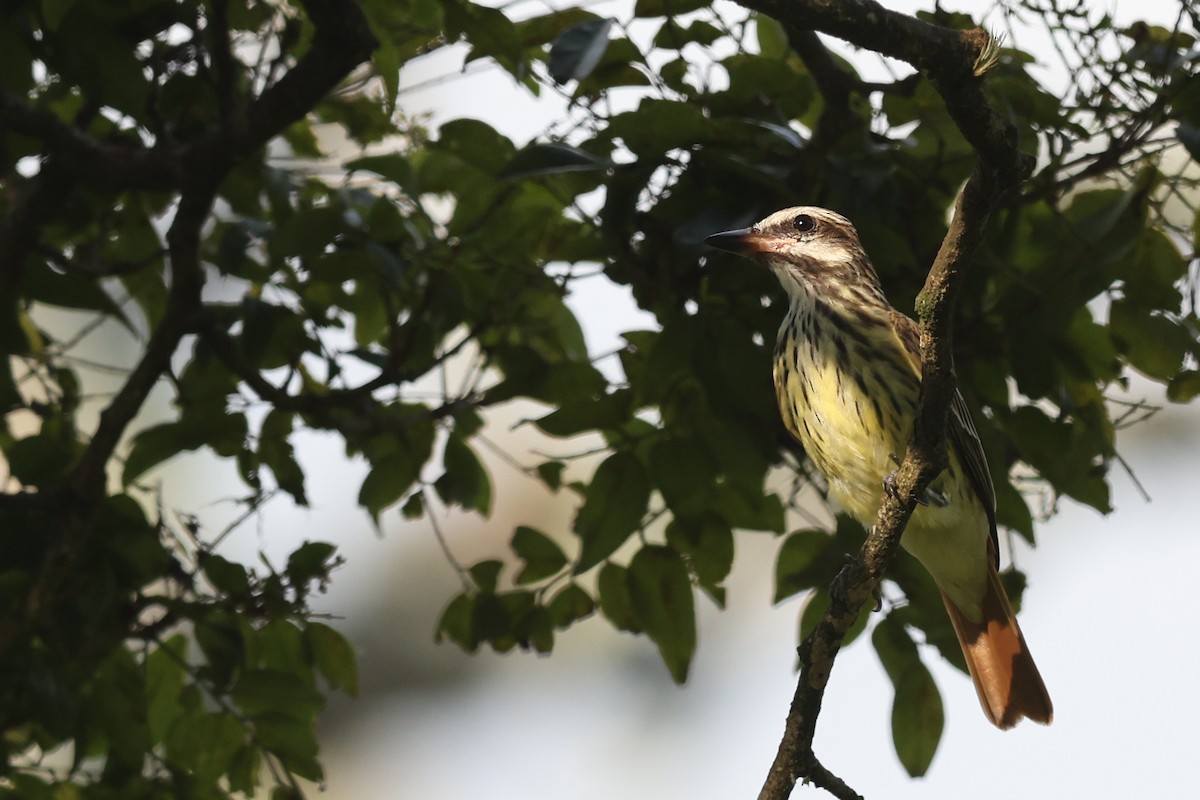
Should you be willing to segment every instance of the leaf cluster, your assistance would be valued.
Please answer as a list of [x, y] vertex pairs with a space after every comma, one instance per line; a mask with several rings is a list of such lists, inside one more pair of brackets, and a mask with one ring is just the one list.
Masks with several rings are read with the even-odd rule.
[[[696, 646], [696, 597], [723, 604], [738, 531], [788, 532], [809, 478], [773, 407], [769, 361], [782, 298], [766, 273], [703, 249], [703, 237], [801, 202], [831, 206], [855, 220], [895, 306], [910, 308], [975, 155], [929, 80], [917, 75], [871, 84], [816, 39], [792, 38], [776, 20], [692, 3], [639, 2], [624, 21], [573, 8], [520, 18], [466, 0], [277, 4], [230, 0], [101, 4], [9, 2], [0, 25], [0, 409], [5, 488], [0, 497], [0, 713], [7, 732], [0, 790], [36, 798], [72, 783], [83, 793], [215, 797], [254, 791], [265, 765], [283, 796], [320, 775], [311, 726], [328, 688], [355, 691], [353, 652], [336, 631], [311, 617], [308, 598], [337, 562], [332, 545], [304, 544], [283, 568], [257, 572], [221, 557], [204, 525], [169, 526], [147, 489], [157, 466], [183, 452], [204, 450], [230, 462], [243, 482], [248, 516], [276, 495], [303, 507], [313, 475], [296, 453], [302, 431], [329, 431], [370, 468], [356, 499], [377, 525], [393, 510], [434, 521], [449, 507], [489, 515], [493, 482], [479, 455], [488, 408], [520, 401], [540, 409], [534, 427], [580, 450], [579, 458], [511, 455], [524, 475], [578, 502], [572, 530], [514, 529], [511, 558], [466, 566], [437, 634], [466, 648], [552, 650], [556, 634], [598, 611], [617, 629], [649, 637], [675, 680], [685, 680]], [[1085, 51], [1115, 48], [1115, 57], [1088, 61], [1097, 78], [1077, 97], [1062, 97], [1030, 76], [1028, 53], [1003, 49], [984, 84], [1028, 150], [1046, 154], [1031, 181], [1000, 204], [960, 302], [955, 342], [960, 379], [990, 458], [1002, 524], [1032, 541], [1035, 518], [1061, 495], [1106, 511], [1120, 428], [1138, 414], [1111, 402], [1135, 371], [1187, 402], [1200, 390], [1195, 292], [1196, 189], [1163, 155], [1176, 141], [1194, 157], [1200, 118], [1192, 42], [1185, 32], [1048, 18]], [[399, 68], [458, 41], [532, 93], [558, 93], [570, 109], [542, 138], [518, 144], [484, 121], [462, 118], [429, 130], [404, 114]], [[940, 702], [916, 643], [960, 659], [928, 576], [902, 559], [891, 577], [901, 594], [871, 639], [898, 691], [893, 722], [903, 764], [916, 775], [927, 769], [941, 730]], [[811, 592], [802, 628], [828, 603], [826, 586], [859, 533], [843, 520], [831, 532], [806, 525], [781, 541], [776, 600]], [[603, 273], [652, 317], [601, 363], [572, 309], [588, 304], [580, 278]], [[94, 398], [85, 389], [96, 365], [78, 353], [106, 325], [140, 343], [115, 395]], [[172, 418], [137, 430], [132, 420], [156, 386], [172, 393]], [[1139, 103], [1103, 104], [1104, 69]], [[48, 769], [36, 756], [70, 742], [75, 762]], [[978, 20], [935, 14], [935, 23], [961, 28]], [[76, 327], [50, 324], [51, 310], [67, 310]], [[326, 152], [334, 130], [353, 152]]]

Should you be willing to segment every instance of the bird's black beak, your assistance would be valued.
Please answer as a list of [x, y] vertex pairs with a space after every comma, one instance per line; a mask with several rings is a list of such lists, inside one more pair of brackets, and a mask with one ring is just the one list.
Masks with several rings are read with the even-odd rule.
[[742, 255], [752, 255], [758, 253], [774, 252], [777, 248], [775, 238], [758, 232], [751, 228], [745, 228], [715, 233], [706, 237], [704, 241], [709, 246]]

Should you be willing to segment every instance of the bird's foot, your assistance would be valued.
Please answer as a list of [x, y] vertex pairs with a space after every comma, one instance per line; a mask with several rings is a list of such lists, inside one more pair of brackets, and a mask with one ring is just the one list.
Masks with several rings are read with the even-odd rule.
[[[887, 495], [893, 499], [899, 499], [899, 490], [897, 482], [898, 471], [901, 461], [896, 455], [890, 453], [889, 458], [898, 467], [887, 474], [882, 479], [883, 489]], [[939, 507], [945, 507], [949, 505], [949, 499], [941, 492], [928, 486], [921, 496], [917, 498], [917, 503], [923, 506], [933, 505]]]
[[899, 499], [899, 490], [897, 482], [898, 469], [901, 463], [899, 458], [895, 454], [890, 454], [889, 458], [897, 467], [885, 475], [882, 480], [882, 487], [886, 495], [893, 499]]
[[[846, 562], [831, 583], [829, 588], [832, 604], [846, 609], [849, 605], [849, 589], [854, 579], [855, 559], [849, 554], [845, 554]], [[880, 589], [877, 585], [873, 593], [875, 602], [873, 610], [877, 612], [882, 609], [882, 599]]]

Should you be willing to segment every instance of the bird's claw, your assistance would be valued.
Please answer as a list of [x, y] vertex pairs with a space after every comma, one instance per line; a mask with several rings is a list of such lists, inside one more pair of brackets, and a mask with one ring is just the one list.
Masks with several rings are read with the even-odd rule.
[[887, 496], [893, 499], [899, 499], [899, 491], [897, 483], [898, 468], [901, 462], [894, 454], [890, 454], [888, 458], [895, 464], [897, 468], [886, 474], [882, 480], [882, 487]]
[[[899, 490], [897, 482], [898, 469], [901, 463], [900, 459], [895, 454], [890, 454], [889, 459], [898, 467], [883, 477], [882, 482], [883, 489], [889, 498], [899, 499]], [[931, 487], [927, 487], [920, 497], [916, 498], [916, 502], [923, 506], [933, 505], [939, 507], [948, 507], [949, 499], [941, 492]]]
[[[849, 605], [849, 589], [854, 577], [855, 559], [847, 553], [845, 557], [846, 562], [831, 583], [829, 588], [832, 604], [846, 609]], [[873, 610], [877, 612], [882, 609], [882, 597], [878, 584], [872, 593], [875, 601]]]

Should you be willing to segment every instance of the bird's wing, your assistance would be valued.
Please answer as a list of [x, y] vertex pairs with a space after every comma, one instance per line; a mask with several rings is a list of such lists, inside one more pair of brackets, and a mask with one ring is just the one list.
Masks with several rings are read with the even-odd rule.
[[[993, 546], [991, 550], [993, 558], [998, 561], [998, 553], [995, 488], [990, 475], [982, 445], [962, 394], [956, 389], [952, 400], [948, 422], [948, 436], [971, 483], [987, 514]], [[892, 308], [891, 313], [892, 325], [916, 373], [921, 374], [920, 349], [920, 332], [916, 322]]]

